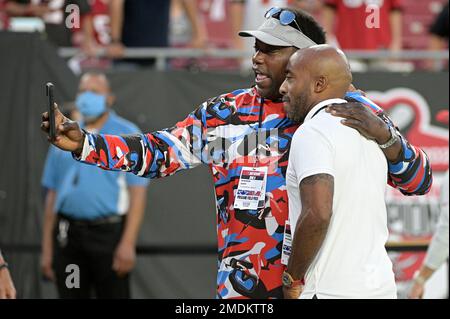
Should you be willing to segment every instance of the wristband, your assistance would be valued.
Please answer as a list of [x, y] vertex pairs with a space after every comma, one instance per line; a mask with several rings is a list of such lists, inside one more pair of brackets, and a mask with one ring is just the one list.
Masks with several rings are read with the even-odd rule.
[[302, 279], [298, 280], [294, 280], [290, 274], [286, 271], [284, 271], [282, 275], [282, 282], [283, 286], [287, 288], [291, 288], [298, 287], [303, 285], [303, 281]]
[[391, 135], [390, 139], [384, 144], [379, 145], [380, 148], [382, 149], [386, 149], [388, 148], [397, 142], [399, 138], [397, 133], [395, 129], [391, 126], [389, 126], [389, 128]]

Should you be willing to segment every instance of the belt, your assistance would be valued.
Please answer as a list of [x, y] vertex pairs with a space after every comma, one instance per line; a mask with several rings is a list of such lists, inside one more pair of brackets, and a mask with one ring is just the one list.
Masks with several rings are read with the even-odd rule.
[[112, 224], [119, 223], [124, 221], [125, 216], [116, 214], [104, 217], [102, 217], [90, 220], [76, 219], [72, 217], [70, 217], [65, 214], [61, 212], [57, 212], [60, 219], [63, 219], [67, 221], [71, 224], [79, 226], [94, 226], [108, 224]]

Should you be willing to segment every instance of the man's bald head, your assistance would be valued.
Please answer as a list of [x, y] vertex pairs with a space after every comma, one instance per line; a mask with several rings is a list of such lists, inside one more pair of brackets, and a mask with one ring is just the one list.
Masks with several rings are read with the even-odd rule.
[[311, 80], [315, 82], [315, 93], [323, 100], [331, 98], [343, 98], [349, 87], [352, 81], [352, 76], [348, 60], [342, 51], [329, 45], [318, 45], [297, 51], [290, 59], [290, 66], [294, 72], [307, 72]]
[[317, 45], [296, 51], [291, 57], [286, 70], [286, 80], [280, 88], [280, 92], [284, 95], [284, 99], [288, 116], [296, 121], [301, 122], [312, 107], [322, 101], [333, 98], [343, 98], [345, 95], [352, 81], [352, 77], [350, 68], [347, 59], [342, 51], [331, 46], [326, 44], [322, 45]]

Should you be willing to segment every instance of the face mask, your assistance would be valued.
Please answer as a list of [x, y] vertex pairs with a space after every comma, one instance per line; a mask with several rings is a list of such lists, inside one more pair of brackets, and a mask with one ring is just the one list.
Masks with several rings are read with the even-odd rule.
[[98, 117], [103, 114], [106, 110], [106, 96], [95, 93], [91, 91], [88, 91], [81, 94], [79, 94], [75, 102], [78, 109], [82, 115], [84, 119], [93, 119]]

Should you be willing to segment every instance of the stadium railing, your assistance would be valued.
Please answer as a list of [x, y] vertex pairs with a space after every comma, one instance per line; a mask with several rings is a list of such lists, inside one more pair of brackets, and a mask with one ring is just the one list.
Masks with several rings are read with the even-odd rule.
[[[158, 70], [165, 70], [167, 60], [173, 58], [200, 58], [204, 57], [213, 58], [247, 58], [252, 55], [253, 51], [246, 51], [230, 49], [203, 49], [181, 48], [127, 48], [124, 52], [124, 58], [131, 59], [141, 59], [156, 58], [155, 68]], [[405, 50], [394, 52], [387, 50], [368, 51], [354, 50], [346, 50], [345, 53], [349, 59], [362, 60], [432, 60], [438, 63], [443, 60], [449, 60], [449, 50], [438, 51], [420, 50]], [[66, 58], [70, 58], [82, 54], [79, 48], [60, 48], [58, 52], [61, 57]], [[106, 57], [106, 51], [101, 49], [97, 57]]]

